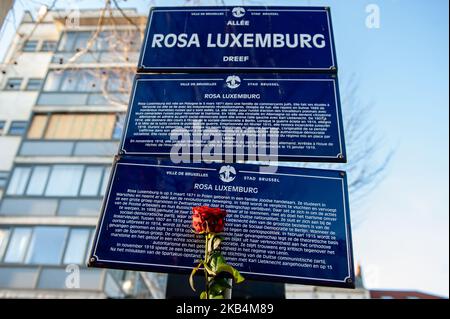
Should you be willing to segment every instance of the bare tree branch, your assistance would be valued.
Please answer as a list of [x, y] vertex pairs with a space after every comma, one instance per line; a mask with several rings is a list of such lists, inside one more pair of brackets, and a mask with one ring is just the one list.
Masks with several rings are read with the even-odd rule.
[[[51, 5], [47, 7], [47, 10], [43, 15], [39, 16], [36, 22], [31, 30], [27, 35], [23, 36], [22, 35], [21, 43], [24, 43], [30, 39], [38, 27], [45, 19], [50, 11], [55, 7], [58, 0], [53, 0], [52, 4]], [[15, 65], [18, 57], [22, 54], [22, 50], [16, 50], [13, 55], [5, 64], [14, 65]], [[14, 8], [12, 8], [12, 11], [14, 15], [14, 19], [15, 19]]]
[[141, 32], [141, 30], [137, 24], [131, 19], [127, 16], [120, 6], [118, 5], [117, 0], [113, 0], [113, 2], [115, 6], [119, 11], [124, 18], [132, 25], [136, 28], [138, 32]]
[[94, 44], [96, 39], [97, 39], [99, 34], [102, 29], [104, 19], [106, 12], [110, 6], [110, 0], [106, 0], [105, 2], [105, 6], [101, 11], [96, 30], [95, 31], [92, 36], [87, 43], [86, 47], [85, 48], [81, 48], [77, 53], [68, 60], [66, 66], [69, 64], [74, 62], [80, 57], [91, 49]]

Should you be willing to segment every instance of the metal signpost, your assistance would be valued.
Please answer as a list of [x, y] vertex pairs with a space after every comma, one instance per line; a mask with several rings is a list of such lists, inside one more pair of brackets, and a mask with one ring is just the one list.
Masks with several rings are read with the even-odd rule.
[[256, 71], [335, 72], [337, 68], [331, 20], [329, 9], [322, 7], [197, 7], [193, 8], [159, 7], [150, 11], [149, 18], [138, 67], [139, 72], [186, 72], [190, 71], [205, 72], [222, 72], [226, 70]]
[[[268, 134], [270, 128], [278, 128], [278, 148], [276, 154], [267, 153], [267, 157], [290, 161], [305, 161], [346, 162], [346, 157], [337, 79], [334, 75], [312, 74], [241, 74], [237, 75], [223, 74], [208, 75], [204, 74], [175, 75], [137, 74], [132, 91], [124, 138], [121, 145], [121, 151], [127, 155], [169, 156], [174, 143], [171, 133], [174, 128], [195, 129], [204, 136], [212, 127], [221, 133], [222, 138], [220, 150], [224, 156], [236, 154], [236, 150], [232, 148], [228, 150], [225, 146], [225, 134], [227, 129], [238, 127], [243, 130], [242, 134], [257, 134], [264, 128]], [[209, 141], [198, 136], [200, 145], [197, 150], [189, 149], [192, 155], [196, 156]], [[246, 142], [242, 151], [251, 157], [251, 146]], [[192, 145], [195, 136], [190, 136]]]
[[[191, 231], [191, 207], [206, 205], [228, 211], [222, 249], [227, 261], [247, 278], [282, 282], [354, 288], [354, 277], [349, 207], [346, 175], [343, 171], [280, 167], [276, 171], [264, 170], [261, 166], [235, 162], [278, 160], [286, 161], [347, 162], [337, 76], [337, 67], [330, 12], [326, 7], [155, 7], [150, 12], [121, 142], [113, 167], [89, 261], [89, 266], [148, 271], [189, 273], [202, 252], [201, 241]], [[261, 140], [269, 145], [262, 157], [254, 148]], [[188, 151], [188, 159], [173, 161], [180, 152]], [[234, 132], [232, 148], [227, 148], [228, 133]]]
[[194, 237], [190, 228], [191, 220], [191, 207], [205, 205], [222, 208], [228, 211], [223, 250], [226, 260], [249, 279], [268, 280], [341, 287], [353, 287], [353, 268], [346, 174], [340, 171], [280, 167], [276, 173], [260, 173], [259, 166], [246, 164], [174, 164], [170, 161], [127, 156], [115, 163], [95, 239], [91, 262], [93, 266], [161, 272], [179, 272], [188, 274], [202, 249], [200, 236]]

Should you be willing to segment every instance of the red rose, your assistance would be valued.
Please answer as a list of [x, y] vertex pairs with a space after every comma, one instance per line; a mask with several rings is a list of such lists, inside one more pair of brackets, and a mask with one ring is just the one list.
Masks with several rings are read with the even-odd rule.
[[195, 232], [200, 234], [205, 233], [218, 233], [223, 232], [225, 223], [224, 219], [227, 214], [225, 210], [218, 208], [213, 208], [206, 206], [200, 206], [196, 207], [193, 207], [192, 224], [193, 228]]

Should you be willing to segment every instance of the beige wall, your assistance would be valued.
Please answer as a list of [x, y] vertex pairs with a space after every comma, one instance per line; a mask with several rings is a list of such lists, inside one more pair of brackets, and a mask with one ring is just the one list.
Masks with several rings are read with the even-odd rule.
[[0, 1], [0, 27], [2, 26], [5, 19], [9, 11], [13, 4], [13, 0], [4, 0]]

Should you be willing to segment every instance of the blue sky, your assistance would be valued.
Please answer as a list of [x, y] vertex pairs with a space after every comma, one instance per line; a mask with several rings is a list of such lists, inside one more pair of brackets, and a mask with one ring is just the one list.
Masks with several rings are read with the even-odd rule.
[[[365, 220], [353, 230], [355, 257], [363, 266], [367, 286], [374, 288], [413, 289], [449, 296], [449, 91], [448, 0], [427, 1], [423, 0], [354, 0], [304, 1], [298, 0], [266, 1], [246, 0], [244, 4], [285, 5], [326, 5], [331, 7], [332, 12], [341, 84], [347, 82], [354, 74], [358, 80], [358, 100], [374, 105], [371, 119], [378, 134], [383, 137], [382, 153], [394, 148], [395, 153], [385, 178], [367, 198], [364, 205], [354, 207]], [[380, 7], [380, 29], [366, 28], [366, 6], [372, 2]], [[19, 20], [24, 7], [35, 8], [40, 1], [17, 0], [16, 19]], [[151, 2], [128, 0], [125, 4], [146, 13]], [[13, 29], [11, 26], [3, 31], [0, 46], [0, 54], [8, 44], [7, 40]], [[100, 7], [101, 1], [77, 1], [79, 8]], [[155, 5], [180, 5], [190, 1], [166, 1], [151, 1]], [[224, 1], [228, 5], [242, 4], [244, 1]], [[201, 1], [205, 5], [217, 3], [215, 1]], [[69, 2], [60, 0], [63, 8]]]

